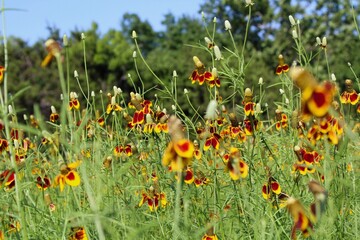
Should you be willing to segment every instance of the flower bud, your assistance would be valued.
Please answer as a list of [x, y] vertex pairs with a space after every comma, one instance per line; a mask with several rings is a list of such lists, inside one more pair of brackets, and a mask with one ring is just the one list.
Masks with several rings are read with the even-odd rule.
[[152, 115], [148, 113], [147, 115], [146, 113], [146, 123], [153, 123], [153, 121], [151, 116]]
[[51, 108], [51, 113], [56, 113], [57, 112], [55, 107], [52, 105]]
[[328, 38], [324, 37], [322, 39], [322, 47], [326, 48], [327, 44], [327, 39]]
[[331, 74], [331, 79], [332, 81], [336, 81], [336, 77], [334, 73]]
[[261, 114], [262, 112], [260, 103], [256, 103], [255, 110], [255, 111], [257, 114]]
[[113, 86], [114, 95], [118, 94], [117, 93], [117, 86]]
[[218, 78], [218, 73], [217, 68], [214, 67], [212, 70], [212, 74], [215, 79]]
[[213, 23], [216, 23], [217, 22], [217, 18], [215, 16], [213, 19]]
[[115, 105], [116, 104], [116, 100], [115, 96], [112, 96], [111, 99], [111, 105]]
[[184, 90], [184, 94], [188, 94], [189, 92], [185, 87]]
[[260, 85], [263, 85], [263, 78], [261, 76], [258, 81], [259, 86]]
[[204, 39], [207, 44], [212, 44], [212, 40], [211, 42], [210, 38], [206, 37]]
[[221, 52], [218, 46], [216, 44], [214, 47], [215, 60], [219, 60], [223, 59]]
[[280, 94], [283, 95], [285, 93], [283, 89], [279, 89]]
[[85, 40], [86, 37], [84, 33], [81, 33], [81, 40]]
[[217, 104], [216, 100], [211, 100], [208, 105], [207, 108], [205, 116], [206, 119], [210, 119], [213, 120], [217, 118]]
[[135, 39], [137, 38], [137, 34], [135, 30], [133, 30], [132, 33], [132, 38]]
[[246, 7], [254, 5], [254, 1], [253, 3], [252, 0], [245, 0], [246, 6]]
[[91, 91], [91, 97], [95, 97], [95, 92], [93, 91]]
[[195, 64], [196, 68], [202, 68], [205, 66], [203, 64], [197, 56], [193, 56], [193, 60]]
[[132, 57], [135, 58], [137, 57], [137, 52], [135, 51], [133, 51]]
[[289, 15], [289, 19], [291, 26], [295, 26], [296, 24], [296, 22], [293, 16], [291, 15]]
[[178, 77], [176, 70], [173, 71], [173, 76], [174, 78]]
[[77, 70], [74, 70], [74, 77], [77, 78], [79, 77]]
[[9, 114], [13, 114], [13, 109], [12, 105], [8, 105], [8, 112]]
[[63, 37], [63, 44], [66, 48], [68, 45], [68, 39], [66, 34], [64, 34]]
[[225, 27], [225, 30], [231, 30], [232, 28], [231, 23], [227, 20], [226, 19], [224, 23]]
[[294, 29], [292, 31], [292, 37], [295, 39], [299, 38], [298, 37], [297, 31]]

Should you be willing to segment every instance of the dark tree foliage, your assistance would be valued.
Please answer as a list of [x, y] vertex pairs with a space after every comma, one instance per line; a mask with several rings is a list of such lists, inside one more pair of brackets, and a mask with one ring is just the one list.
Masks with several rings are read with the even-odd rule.
[[[84, 43], [81, 39], [81, 34], [85, 33], [86, 61], [91, 90], [97, 93], [101, 90], [106, 93], [115, 85], [121, 88], [126, 94], [134, 90], [129, 74], [137, 89], [141, 88], [141, 79], [146, 89], [157, 89], [161, 91], [147, 91], [145, 97], [153, 100], [155, 93], [167, 100], [167, 94], [163, 94], [164, 87], [156, 79], [139, 58], [133, 59], [134, 44], [131, 31], [136, 31], [141, 52], [157, 76], [170, 88], [173, 83], [172, 74], [175, 69], [178, 75], [177, 84], [178, 101], [181, 106], [187, 106], [183, 93], [184, 88], [189, 89], [191, 101], [202, 111], [206, 108], [208, 92], [205, 86], [192, 85], [189, 76], [194, 68], [193, 55], [199, 56], [209, 70], [212, 65], [210, 51], [206, 49], [205, 37], [212, 37], [213, 24], [212, 19], [216, 16], [215, 33], [215, 41], [226, 58], [232, 54], [226, 49], [233, 49], [232, 41], [224, 28], [224, 20], [230, 20], [232, 27], [232, 32], [238, 49], [242, 48], [247, 23], [249, 19], [249, 9], [242, 0], [208, 0], [201, 5], [199, 11], [204, 13], [203, 17], [193, 18], [186, 15], [176, 17], [170, 13], [166, 14], [163, 19], [164, 31], [155, 31], [148, 21], [144, 21], [136, 14], [128, 13], [121, 17], [118, 29], [111, 29], [105, 33], [100, 32], [97, 24], [93, 23], [90, 29], [80, 30], [75, 28], [68, 36], [69, 40], [68, 55], [70, 62], [68, 72], [64, 62], [65, 75], [70, 78], [70, 90], [78, 93], [81, 99], [80, 88], [86, 89], [86, 83], [84, 63]], [[300, 23], [300, 31], [303, 48], [308, 54], [308, 64], [320, 80], [328, 78], [329, 72], [334, 73], [339, 80], [354, 77], [348, 66], [348, 61], [355, 67], [359, 65], [360, 55], [356, 53], [360, 42], [354, 19], [358, 22], [359, 4], [354, 2], [353, 10], [349, 2], [337, 0], [331, 1], [257, 0], [251, 8], [250, 25], [244, 55], [246, 87], [255, 88], [259, 77], [263, 77], [267, 84], [275, 83], [277, 78], [274, 72], [279, 54], [283, 54], [288, 64], [299, 58], [288, 17], [292, 14]], [[60, 88], [57, 66], [54, 61], [44, 69], [39, 66], [46, 53], [43, 43], [48, 38], [53, 38], [61, 43], [60, 29], [50, 26], [47, 38], [41, 39], [32, 46], [21, 39], [12, 37], [8, 38], [9, 66], [7, 70], [10, 94], [17, 97], [14, 101], [18, 112], [33, 112], [33, 104], [38, 104], [44, 112], [50, 112], [50, 106], [59, 104]], [[328, 69], [324, 50], [316, 45], [316, 37], [324, 37], [328, 39], [327, 53]], [[276, 96], [270, 88], [267, 101], [271, 103]], [[80, 83], [73, 76], [74, 70], [78, 70]], [[223, 65], [217, 61], [216, 66], [221, 73]], [[17, 96], [18, 91], [28, 87], [29, 90]], [[163, 101], [166, 108], [171, 105], [172, 101]], [[192, 115], [193, 109], [184, 109]], [[0, 52], [0, 59], [3, 59], [3, 51]]]

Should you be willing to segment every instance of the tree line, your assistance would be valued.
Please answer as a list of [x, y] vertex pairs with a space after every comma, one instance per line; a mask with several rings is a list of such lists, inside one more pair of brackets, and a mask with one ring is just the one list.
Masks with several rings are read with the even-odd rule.
[[[359, 3], [338, 0], [326, 1], [258, 0], [251, 7], [250, 26], [246, 36], [245, 32], [249, 16], [249, 8], [245, 6], [245, 1], [235, 0], [209, 0], [199, 6], [199, 17], [195, 18], [185, 15], [177, 17], [170, 13], [165, 15], [162, 22], [165, 30], [155, 31], [149, 22], [142, 20], [139, 15], [128, 13], [120, 17], [120, 25], [104, 33], [100, 33], [97, 23], [93, 23], [90, 29], [83, 31], [75, 29], [68, 34], [69, 45], [67, 49], [70, 65], [65, 70], [70, 79], [70, 89], [79, 93], [79, 83], [85, 90], [84, 54], [81, 33], [86, 35], [86, 61], [91, 90], [97, 93], [101, 90], [105, 93], [111, 90], [114, 85], [121, 88], [124, 93], [129, 93], [134, 87], [140, 87], [140, 77], [146, 89], [161, 88], [142, 62], [132, 57], [135, 49], [131, 33], [136, 30], [141, 51], [157, 76], [167, 84], [171, 85], [173, 71], [176, 70], [178, 77], [177, 90], [189, 89], [191, 102], [202, 110], [206, 109], [207, 100], [203, 93], [204, 89], [194, 86], [188, 78], [194, 68], [193, 55], [200, 57], [207, 67], [211, 67], [211, 59], [203, 37], [214, 37], [214, 41], [220, 48], [227, 64], [231, 66], [230, 51], [233, 45], [230, 36], [225, 30], [224, 21], [229, 19], [232, 27], [231, 31], [238, 49], [244, 48], [244, 68], [242, 73], [245, 80], [245, 87], [255, 88], [260, 77], [270, 86], [278, 81], [275, 70], [279, 53], [283, 55], [286, 62], [291, 65], [293, 61], [299, 61], [299, 46], [296, 46], [289, 17], [291, 14], [300, 24], [301, 50], [307, 52], [306, 64], [320, 80], [329, 78], [327, 65], [339, 81], [355, 77], [348, 63], [356, 70], [360, 60], [359, 54], [355, 54], [360, 44], [359, 32], [357, 30]], [[9, 36], [8, 41], [9, 65], [7, 71], [9, 82], [9, 93], [14, 95], [21, 89], [30, 88], [14, 100], [18, 112], [32, 112], [34, 104], [39, 105], [41, 110], [46, 113], [50, 112], [50, 106], [58, 104], [61, 93], [55, 61], [43, 69], [40, 65], [46, 54], [44, 43], [47, 38], [52, 38], [60, 42], [62, 41], [61, 30], [55, 27], [48, 27], [48, 37], [30, 45], [22, 39]], [[327, 37], [326, 59], [321, 48], [316, 45], [316, 37]], [[269, 105], [278, 94], [276, 89], [266, 88], [266, 95]], [[144, 95], [149, 99], [153, 99], [156, 92], [150, 91]], [[220, 74], [224, 69], [224, 64], [216, 62]], [[73, 77], [74, 70], [78, 70], [80, 83]], [[178, 98], [179, 104], [187, 105], [184, 98]], [[4, 59], [4, 52], [0, 51], [0, 59]], [[224, 88], [220, 94], [228, 94]], [[245, 35], [248, 39], [243, 47]], [[192, 109], [184, 109], [191, 113]]]

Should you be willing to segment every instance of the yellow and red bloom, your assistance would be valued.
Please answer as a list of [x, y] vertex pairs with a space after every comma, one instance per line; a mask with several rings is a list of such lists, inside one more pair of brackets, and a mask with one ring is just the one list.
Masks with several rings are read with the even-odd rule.
[[292, 239], [296, 239], [296, 231], [299, 230], [301, 231], [304, 237], [306, 237], [310, 236], [310, 233], [313, 229], [313, 225], [310, 220], [306, 213], [306, 212], [303, 206], [299, 201], [294, 198], [290, 197], [287, 201], [287, 206], [286, 206], [293, 219], [294, 223], [294, 224], [291, 231], [291, 237]]
[[221, 137], [220, 135], [216, 133], [212, 133], [212, 135], [208, 138], [206, 140], [203, 148], [205, 152], [206, 151], [212, 146], [215, 150], [218, 150], [220, 146], [220, 141]]
[[169, 127], [169, 133], [171, 137], [171, 140], [166, 148], [162, 159], [162, 163], [164, 166], [168, 166], [174, 171], [182, 171], [188, 166], [189, 166], [192, 160], [195, 148], [193, 143], [189, 140], [184, 138], [183, 128], [180, 120], [175, 116], [171, 116], [168, 123]]
[[12, 189], [15, 185], [15, 172], [10, 170], [4, 170], [0, 175], [0, 185], [5, 187], [6, 190], [8, 190]]
[[281, 187], [279, 183], [272, 177], [270, 177], [268, 181], [262, 187], [262, 195], [265, 200], [266, 198], [266, 200], [271, 198], [271, 193], [276, 193], [274, 194], [279, 195], [281, 192]]
[[210, 87], [217, 86], [219, 87], [220, 86], [220, 82], [218, 77], [216, 76], [211, 72], [205, 70], [205, 66], [200, 60], [197, 56], [194, 56], [193, 59], [195, 66], [196, 67], [189, 78], [192, 82], [193, 85], [194, 83], [198, 82], [200, 86], [201, 85], [206, 81], [208, 84], [209, 82]]
[[327, 192], [324, 187], [321, 186], [317, 181], [311, 180], [308, 185], [309, 189], [314, 196], [314, 202], [310, 206], [310, 217], [303, 206], [299, 201], [292, 197], [289, 197], [287, 200], [286, 206], [289, 212], [293, 219], [294, 223], [291, 233], [291, 238], [296, 240], [296, 231], [300, 230], [305, 238], [309, 236], [313, 232], [314, 228], [314, 224], [319, 220], [320, 214], [324, 212], [326, 207], [327, 197]]
[[130, 144], [128, 144], [124, 146], [120, 145], [116, 146], [113, 151], [114, 155], [117, 157], [119, 157], [123, 155], [124, 153], [127, 156], [132, 156], [133, 152], [132, 154], [132, 148]]
[[202, 240], [218, 240], [218, 236], [217, 238], [216, 234], [214, 234], [214, 228], [212, 227], [210, 227], [206, 232], [202, 238]]
[[341, 103], [346, 104], [351, 103], [349, 104], [356, 105], [359, 101], [360, 97], [356, 91], [354, 90], [353, 85], [353, 84], [352, 80], [348, 79], [346, 80], [345, 81], [345, 86], [346, 88], [344, 92], [340, 95], [340, 99]]
[[193, 171], [189, 166], [185, 171], [184, 178], [184, 182], [187, 184], [192, 184], [194, 181], [194, 176]]
[[8, 234], [12, 234], [20, 231], [21, 226], [19, 221], [10, 217], [10, 221], [8, 225], [8, 230], [7, 232]]
[[288, 118], [286, 114], [281, 111], [282, 110], [277, 109], [276, 112], [276, 119], [277, 121], [275, 126], [278, 131], [282, 129], [284, 129], [288, 127]]
[[252, 121], [249, 119], [245, 119], [244, 122], [244, 128], [246, 136], [251, 136], [253, 134], [254, 130], [255, 128], [255, 130], [259, 130], [261, 124], [262, 123], [257, 120], [258, 119], [253, 119], [253, 121]]
[[218, 238], [215, 234], [211, 235], [205, 234], [202, 238], [202, 240], [218, 240]]
[[69, 110], [76, 109], [74, 110], [79, 110], [80, 106], [80, 102], [78, 100], [78, 95], [74, 92], [70, 92], [69, 108]]
[[144, 192], [142, 193], [142, 197], [138, 205], [140, 208], [146, 201], [151, 212], [156, 211], [157, 211], [160, 202], [161, 207], [164, 208], [166, 207], [167, 203], [167, 201], [165, 193], [161, 192], [160, 193], [152, 187], [151, 186], [148, 192]]
[[51, 113], [50, 116], [50, 121], [54, 123], [58, 121], [59, 119], [59, 114], [57, 113]]
[[310, 73], [302, 68], [294, 68], [291, 72], [291, 76], [295, 83], [300, 89], [302, 93], [301, 97], [302, 105], [302, 112], [304, 120], [309, 120], [309, 117], [313, 116], [316, 117], [321, 117], [325, 116], [328, 112], [331, 106], [336, 89], [334, 84], [328, 81], [326, 81], [320, 84], [317, 81]]
[[247, 164], [241, 158], [239, 149], [232, 147], [231, 146], [229, 157], [229, 159], [227, 163], [227, 169], [229, 170], [229, 174], [232, 180], [237, 180], [241, 178], [246, 178], [248, 174], [249, 168]]
[[7, 140], [5, 139], [0, 139], [0, 153], [4, 151], [8, 151], [9, 145]]
[[123, 110], [120, 106], [116, 101], [116, 97], [114, 96], [109, 95], [109, 99], [110, 99], [109, 103], [107, 105], [106, 109], [106, 113], [109, 114], [112, 112], [119, 112]]
[[0, 66], [0, 85], [2, 83], [4, 75], [5, 69], [3, 66]]
[[170, 166], [173, 171], [180, 171], [190, 164], [193, 156], [194, 151], [194, 147], [193, 143], [189, 140], [185, 139], [179, 139], [181, 140], [175, 142], [171, 141], [168, 145], [168, 146], [165, 150], [162, 160], [162, 164], [165, 166]]
[[320, 155], [315, 151], [308, 151], [305, 149], [295, 145], [294, 150], [298, 159], [296, 163], [296, 164], [293, 165], [293, 171], [300, 171], [298, 172], [302, 175], [306, 175], [308, 173], [314, 173], [316, 169], [315, 170], [315, 165], [318, 165], [320, 161], [323, 157]]
[[68, 239], [71, 240], [88, 240], [86, 232], [84, 227], [72, 227], [71, 230], [71, 234]]
[[39, 189], [44, 190], [45, 190], [52, 185], [51, 184], [50, 178], [45, 175], [44, 177], [38, 176], [36, 180], [36, 185]]
[[281, 53], [278, 57], [278, 66], [276, 67], [276, 71], [274, 72], [278, 75], [282, 75], [280, 74], [285, 73], [289, 71], [289, 69], [290, 69], [288, 64], [285, 64], [283, 55]]
[[253, 102], [246, 102], [244, 108], [245, 116], [253, 116], [255, 112], [255, 105], [257, 105]]
[[41, 67], [46, 67], [51, 61], [55, 56], [56, 58], [60, 57], [61, 48], [60, 44], [53, 39], [48, 39], [45, 43], [45, 47], [48, 53], [46, 57], [44, 59], [41, 64]]
[[77, 162], [70, 163], [67, 165], [62, 165], [60, 170], [60, 174], [59, 174], [55, 177], [54, 184], [55, 186], [59, 185], [60, 189], [62, 192], [66, 184], [74, 187], [80, 185], [81, 179], [80, 181], [80, 176], [75, 170], [80, 164], [82, 162], [78, 161], [75, 161]]

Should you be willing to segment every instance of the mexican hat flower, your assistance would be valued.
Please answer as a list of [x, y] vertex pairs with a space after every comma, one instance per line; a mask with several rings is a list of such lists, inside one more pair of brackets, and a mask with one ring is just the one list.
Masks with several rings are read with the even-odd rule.
[[80, 181], [80, 176], [76, 171], [75, 169], [79, 166], [81, 162], [79, 161], [75, 161], [77, 162], [70, 163], [66, 165], [62, 165], [60, 170], [60, 174], [58, 174], [55, 178], [55, 186], [59, 185], [60, 189], [60, 191], [63, 191], [66, 184], [74, 187], [80, 185], [81, 179]]
[[304, 69], [299, 67], [295, 67], [290, 71], [290, 75], [293, 80], [295, 84], [301, 91], [301, 99], [303, 119], [309, 120], [311, 116], [318, 117], [324, 117], [328, 112], [331, 106], [336, 90], [335, 85], [329, 81], [325, 81], [319, 84], [312, 74]]
[[171, 140], [168, 145], [163, 155], [162, 162], [163, 166], [170, 166], [173, 171], [181, 171], [186, 168], [190, 164], [193, 157], [194, 151], [195, 149], [193, 143], [189, 140], [184, 138], [184, 134], [182, 130], [182, 125], [180, 120], [175, 116], [170, 116], [168, 123], [169, 129], [169, 133], [171, 137]]
[[278, 57], [278, 66], [276, 67], [276, 71], [274, 72], [278, 75], [282, 75], [280, 74], [284, 73], [288, 72], [290, 68], [289, 69], [289, 65], [284, 62], [284, 58], [282, 54], [281, 53]]
[[46, 67], [51, 61], [54, 57], [57, 58], [59, 58], [60, 57], [61, 47], [59, 43], [53, 39], [48, 39], [45, 43], [45, 47], [48, 53], [46, 57], [44, 59], [41, 64], [42, 67]]

